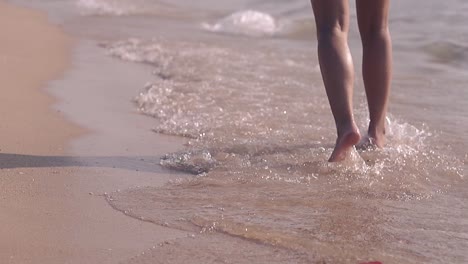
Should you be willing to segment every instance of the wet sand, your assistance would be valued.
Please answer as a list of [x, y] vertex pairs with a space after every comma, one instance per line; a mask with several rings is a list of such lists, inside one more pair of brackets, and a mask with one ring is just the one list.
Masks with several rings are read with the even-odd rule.
[[[0, 43], [0, 82], [2, 87], [0, 109], [0, 211], [0, 263], [114, 263], [128, 259], [168, 239], [173, 239], [187, 236], [186, 232], [169, 229], [133, 219], [111, 208], [104, 198], [106, 192], [144, 185], [162, 186], [169, 179], [180, 176], [161, 169], [158, 165], [158, 154], [180, 147], [180, 141], [155, 137], [139, 120], [129, 121], [128, 116], [138, 113], [115, 115], [116, 111], [129, 111], [123, 107], [116, 107], [104, 96], [89, 96], [95, 92], [80, 87], [95, 88], [87, 83], [79, 83], [80, 79], [74, 79], [80, 71], [78, 44], [61, 32], [60, 28], [49, 23], [46, 15], [0, 2], [0, 30], [2, 37]], [[148, 133], [148, 141], [141, 137], [135, 144], [134, 133]], [[128, 96], [117, 93], [117, 100], [127, 100]], [[101, 115], [89, 115], [96, 108], [100, 111]]]

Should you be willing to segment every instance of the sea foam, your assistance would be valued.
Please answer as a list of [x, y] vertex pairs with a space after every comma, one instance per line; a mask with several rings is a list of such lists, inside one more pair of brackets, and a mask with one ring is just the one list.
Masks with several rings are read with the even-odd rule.
[[100, 0], [77, 0], [76, 5], [79, 9], [82, 14], [87, 15], [116, 15], [118, 16], [131, 14], [135, 12], [135, 8], [130, 5], [126, 2], [122, 1]]
[[231, 14], [221, 19], [213, 24], [207, 23], [203, 23], [202, 27], [208, 31], [225, 33], [232, 34], [237, 34], [251, 36], [271, 36], [275, 34], [281, 30], [281, 24], [270, 14], [257, 11], [253, 10], [247, 10], [243, 11], [239, 11]]

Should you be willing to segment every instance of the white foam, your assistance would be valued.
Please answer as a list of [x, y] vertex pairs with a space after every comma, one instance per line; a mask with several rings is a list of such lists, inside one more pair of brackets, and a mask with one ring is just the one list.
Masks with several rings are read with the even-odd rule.
[[240, 11], [233, 13], [226, 17], [220, 20], [213, 24], [205, 23], [202, 24], [202, 27], [208, 31], [251, 36], [271, 36], [275, 34], [280, 31], [281, 27], [276, 19], [272, 15], [265, 13], [257, 11], [251, 10], [247, 10], [243, 11]]
[[123, 1], [101, 0], [77, 0], [76, 5], [84, 15], [116, 15], [118, 16], [131, 14], [135, 12], [135, 8]]

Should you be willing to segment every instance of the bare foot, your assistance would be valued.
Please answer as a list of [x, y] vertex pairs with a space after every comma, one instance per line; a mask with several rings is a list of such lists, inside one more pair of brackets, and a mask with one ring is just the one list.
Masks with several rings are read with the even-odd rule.
[[338, 137], [336, 143], [335, 147], [328, 161], [330, 162], [334, 162], [343, 161], [348, 156], [354, 145], [358, 143], [360, 139], [360, 135], [357, 129], [353, 128], [355, 129], [351, 129], [343, 134], [343, 135]]

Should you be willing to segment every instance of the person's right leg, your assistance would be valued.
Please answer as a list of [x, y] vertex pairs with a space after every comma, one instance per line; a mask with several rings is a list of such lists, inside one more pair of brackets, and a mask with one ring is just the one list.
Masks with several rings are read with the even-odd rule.
[[331, 162], [344, 160], [348, 153], [359, 141], [360, 137], [359, 132], [355, 123], [352, 110], [352, 100], [354, 80], [354, 71], [353, 64], [347, 41], [349, 26], [349, 7], [348, 0], [311, 0], [316, 22], [318, 42], [318, 53], [321, 72], [328, 98], [335, 121], [338, 136], [335, 147], [329, 159]]
[[372, 147], [372, 146], [383, 147], [385, 143], [385, 125], [389, 93], [391, 84], [392, 66], [392, 52], [391, 41], [388, 24], [389, 0], [356, 0], [358, 22], [363, 48], [363, 63], [362, 65], [363, 77], [370, 115], [370, 120], [367, 137], [359, 144], [361, 148]]

